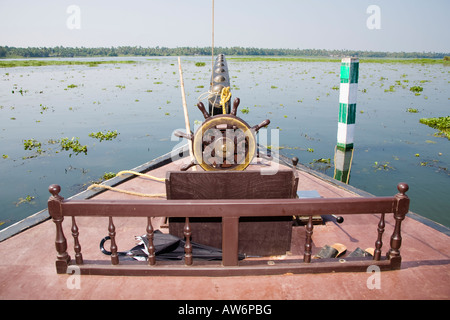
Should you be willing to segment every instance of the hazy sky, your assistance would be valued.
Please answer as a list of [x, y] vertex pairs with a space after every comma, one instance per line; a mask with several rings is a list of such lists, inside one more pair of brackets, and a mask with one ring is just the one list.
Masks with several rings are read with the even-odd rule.
[[[426, 1], [410, 0], [275, 0], [215, 0], [215, 46], [235, 46], [271, 48], [330, 49], [346, 49], [380, 51], [450, 52], [450, 0], [430, 0]], [[211, 45], [211, 22], [212, 0], [148, 0], [144, 1], [90, 0], [0, 0], [0, 45], [21, 47], [36, 46], [108, 47], [126, 45], [148, 47], [163, 46], [167, 47], [196, 46], [202, 47]], [[372, 4], [380, 10], [367, 12]], [[72, 4], [80, 11], [67, 11]]]

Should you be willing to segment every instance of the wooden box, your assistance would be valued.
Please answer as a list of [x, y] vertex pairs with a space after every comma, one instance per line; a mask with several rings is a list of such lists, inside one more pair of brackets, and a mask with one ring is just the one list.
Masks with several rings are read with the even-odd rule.
[[[194, 171], [168, 172], [166, 179], [166, 185], [167, 199], [269, 199], [292, 198], [296, 197], [298, 178], [293, 170], [280, 170], [274, 175], [263, 175], [257, 171]], [[247, 217], [239, 219], [239, 253], [254, 256], [284, 255], [290, 248], [293, 220], [291, 216], [283, 217], [272, 217]], [[192, 234], [191, 241], [218, 248], [222, 248], [222, 229], [221, 218], [191, 218], [190, 223]], [[169, 218], [169, 232], [174, 235], [183, 238], [184, 218]]]

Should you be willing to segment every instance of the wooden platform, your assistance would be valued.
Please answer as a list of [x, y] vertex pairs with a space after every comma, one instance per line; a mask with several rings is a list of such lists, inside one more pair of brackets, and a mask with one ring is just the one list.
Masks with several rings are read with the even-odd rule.
[[[410, 299], [450, 299], [450, 237], [416, 220], [407, 216], [402, 225], [403, 242], [401, 252], [403, 260], [401, 270], [381, 272], [376, 280], [371, 273], [338, 273], [260, 276], [208, 277], [167, 277], [81, 276], [77, 288], [74, 276], [56, 274], [54, 265], [55, 255], [54, 240], [56, 231], [52, 221], [46, 221], [0, 243], [0, 299], [216, 299]], [[373, 240], [377, 230], [371, 231], [378, 222], [378, 214], [344, 216], [344, 224], [338, 224], [331, 218], [326, 220], [325, 224], [315, 226], [313, 237], [313, 253], [317, 253], [323, 245], [339, 242], [345, 245], [349, 253], [359, 247], [363, 249], [374, 246]], [[108, 234], [108, 222], [106, 218], [77, 218], [84, 257], [109, 260], [99, 250], [99, 240]], [[317, 174], [300, 168], [298, 190], [317, 190], [322, 197], [359, 197], [358, 191], [338, 183], [333, 183]], [[144, 234], [145, 220], [123, 218], [115, 220], [119, 250], [126, 250], [135, 245], [134, 236]], [[165, 184], [138, 177], [125, 182], [119, 187], [143, 193], [165, 193]], [[292, 227], [291, 252], [286, 255], [273, 257], [274, 261], [294, 258], [302, 253], [305, 235], [305, 227]], [[165, 177], [166, 171], [179, 169], [180, 161], [154, 169], [151, 174], [158, 177]], [[129, 199], [135, 196], [110, 191], [97, 195], [96, 199]], [[386, 236], [392, 232], [393, 221], [386, 220]], [[263, 162], [249, 166], [249, 171], [261, 166], [271, 165]], [[71, 235], [70, 224], [66, 224], [64, 231], [66, 235]], [[389, 242], [388, 235], [383, 241]], [[159, 227], [165, 223], [161, 219]], [[392, 194], [397, 192], [393, 186]], [[61, 192], [66, 197], [71, 196]]]

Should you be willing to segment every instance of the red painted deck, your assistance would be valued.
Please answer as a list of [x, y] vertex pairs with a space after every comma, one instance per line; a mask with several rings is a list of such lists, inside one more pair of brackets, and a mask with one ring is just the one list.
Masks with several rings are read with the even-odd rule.
[[[381, 272], [379, 278], [379, 288], [370, 288], [372, 273], [338, 273], [261, 276], [211, 277], [135, 277], [113, 276], [81, 276], [78, 288], [70, 288], [72, 276], [56, 274], [54, 262], [56, 254], [54, 244], [55, 228], [51, 219], [0, 243], [0, 299], [222, 299], [411, 299], [450, 299], [450, 240], [448, 236], [407, 216], [402, 225], [402, 270]], [[376, 215], [346, 215], [343, 225], [330, 221], [323, 225], [314, 225], [313, 244], [313, 254], [318, 252], [323, 245], [337, 242], [345, 244], [349, 253], [358, 247], [364, 248], [374, 247], [379, 219]], [[107, 235], [108, 220], [100, 218], [79, 218], [77, 222], [80, 233], [80, 240], [84, 259], [109, 259], [98, 250], [99, 240]], [[317, 190], [322, 197], [348, 197], [357, 195], [307, 172], [299, 171], [299, 190]], [[115, 219], [119, 251], [125, 251], [135, 245], [133, 236], [145, 234], [146, 222], [142, 219]], [[152, 181], [144, 178], [136, 178], [122, 184], [119, 188], [144, 193], [165, 193], [164, 183]], [[289, 254], [277, 258], [284, 259], [303, 254], [304, 227], [293, 227], [292, 249]], [[383, 255], [387, 247], [393, 224], [393, 218], [386, 216], [386, 229], [383, 239]], [[179, 161], [152, 171], [152, 175], [165, 178], [165, 171], [178, 169]], [[112, 191], [108, 191], [95, 197], [120, 199], [134, 197]], [[70, 227], [67, 222], [64, 231], [69, 243], [69, 254], [73, 255]], [[398, 192], [393, 185], [391, 196]], [[248, 170], [256, 170], [257, 166], [251, 165]], [[65, 197], [69, 196], [62, 190], [61, 195]]]

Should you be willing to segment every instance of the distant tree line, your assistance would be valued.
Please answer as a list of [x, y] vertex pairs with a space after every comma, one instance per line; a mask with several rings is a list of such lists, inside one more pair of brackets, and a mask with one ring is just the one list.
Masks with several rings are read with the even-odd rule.
[[[0, 46], [0, 58], [33, 58], [56, 57], [99, 57], [132, 56], [182, 56], [205, 55], [211, 55], [211, 47], [178, 47], [174, 48], [162, 47], [121, 46], [119, 47], [99, 47], [95, 48], [77, 47], [30, 47], [24, 48], [4, 46]], [[377, 58], [426, 58], [441, 59], [450, 54], [446, 53], [422, 52], [385, 52], [367, 51], [345, 50], [305, 49], [276, 49], [245, 47], [214, 47], [215, 53], [222, 53], [226, 55], [242, 55], [265, 56], [302, 56], [325, 57], [334, 57], [351, 56]]]

